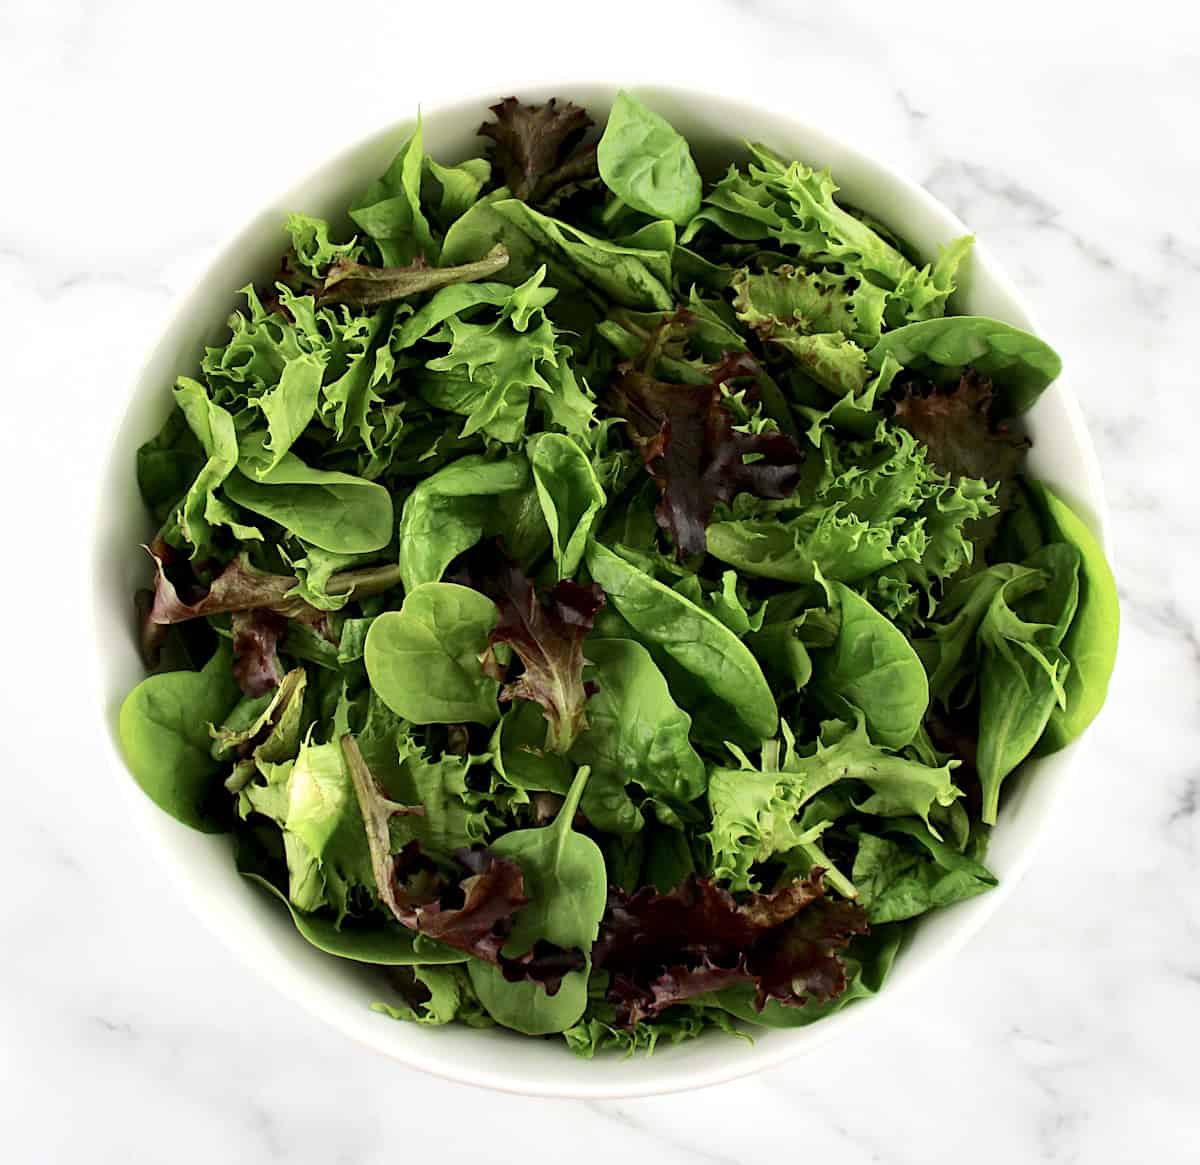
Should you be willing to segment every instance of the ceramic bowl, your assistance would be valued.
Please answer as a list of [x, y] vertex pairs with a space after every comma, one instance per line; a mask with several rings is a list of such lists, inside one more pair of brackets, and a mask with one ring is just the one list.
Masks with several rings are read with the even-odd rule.
[[[326, 162], [255, 214], [180, 302], [135, 384], [115, 431], [99, 496], [95, 548], [95, 640], [113, 777], [128, 794], [129, 814], [151, 839], [195, 912], [271, 986], [360, 1043], [416, 1068], [456, 1081], [527, 1094], [596, 1098], [657, 1094], [712, 1085], [803, 1055], [898, 1006], [912, 984], [947, 961], [1001, 906], [1023, 871], [1073, 764], [1079, 745], [1033, 763], [1010, 785], [992, 843], [988, 862], [1001, 880], [998, 889], [930, 915], [914, 928], [883, 991], [805, 1029], [756, 1031], [753, 1045], [714, 1034], [633, 1059], [602, 1055], [589, 1062], [572, 1056], [561, 1040], [533, 1040], [498, 1029], [430, 1028], [392, 1020], [369, 1010], [379, 988], [371, 971], [316, 951], [294, 929], [285, 911], [235, 872], [228, 838], [201, 835], [177, 823], [144, 797], [124, 768], [115, 744], [117, 712], [122, 697], [142, 678], [131, 596], [148, 578], [147, 561], [137, 548], [153, 531], [134, 482], [137, 446], [156, 432], [172, 406], [169, 389], [177, 374], [196, 373], [204, 345], [220, 342], [239, 287], [271, 278], [285, 243], [281, 225], [287, 211], [301, 211], [342, 222], [349, 201], [382, 171], [413, 126], [409, 121], [376, 134]], [[969, 228], [917, 184], [784, 110], [683, 89], [647, 86], [631, 90], [674, 124], [693, 146], [699, 165], [711, 175], [744, 156], [743, 137], [764, 141], [788, 157], [831, 168], [845, 198], [896, 230], [927, 256]], [[1078, 406], [1062, 380], [1045, 391], [1027, 418], [1031, 471], [1076, 506], [1103, 539], [1104, 509], [1097, 464]], [[981, 242], [964, 271], [957, 310], [990, 316], [1036, 331], [1019, 294]], [[445, 163], [479, 155], [483, 142], [475, 135], [487, 105], [502, 95], [488, 94], [423, 112], [426, 149]], [[519, 91], [524, 101], [557, 95], [583, 104], [601, 124], [617, 91], [611, 85], [568, 83]]]

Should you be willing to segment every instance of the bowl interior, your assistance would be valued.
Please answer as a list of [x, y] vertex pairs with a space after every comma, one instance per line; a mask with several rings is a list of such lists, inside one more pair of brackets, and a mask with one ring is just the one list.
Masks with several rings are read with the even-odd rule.
[[[371, 137], [326, 164], [260, 211], [181, 302], [134, 388], [112, 443], [96, 526], [94, 591], [97, 661], [112, 762], [133, 813], [178, 878], [199, 915], [272, 984], [345, 1033], [408, 1064], [456, 1080], [512, 1091], [597, 1098], [664, 1092], [710, 1084], [759, 1069], [817, 1045], [874, 1013], [965, 941], [996, 910], [1019, 875], [1071, 765], [1074, 748], [1033, 763], [1008, 793], [991, 845], [990, 863], [1002, 881], [996, 891], [935, 913], [914, 930], [881, 996], [854, 1005], [806, 1029], [756, 1032], [753, 1046], [716, 1035], [660, 1050], [650, 1058], [577, 1060], [559, 1040], [535, 1041], [498, 1030], [480, 1031], [452, 1026], [435, 1030], [389, 1020], [368, 1010], [379, 991], [372, 972], [313, 950], [294, 930], [283, 909], [236, 875], [227, 839], [198, 834], [176, 823], [145, 798], [125, 771], [114, 745], [119, 701], [142, 677], [130, 597], [147, 579], [147, 563], [137, 548], [153, 528], [137, 494], [134, 469], [136, 447], [156, 432], [171, 407], [169, 388], [177, 374], [196, 372], [203, 345], [220, 342], [239, 287], [269, 279], [283, 247], [282, 219], [293, 209], [343, 222], [348, 201], [382, 171], [413, 124], [407, 121]], [[641, 87], [637, 95], [670, 120], [692, 143], [701, 166], [711, 173], [744, 154], [742, 139], [748, 133], [790, 156], [831, 168], [846, 198], [902, 233], [927, 257], [966, 228], [924, 190], [787, 114], [719, 97], [672, 88]], [[1061, 382], [1046, 391], [1026, 420], [1034, 443], [1030, 469], [1078, 506], [1102, 536], [1103, 501], [1097, 468], [1077, 406]], [[957, 311], [988, 315], [1031, 329], [1029, 316], [983, 246], [977, 246], [960, 289]], [[445, 162], [481, 153], [475, 132], [494, 94], [424, 113], [426, 149]], [[526, 101], [568, 95], [602, 121], [616, 92], [612, 86], [574, 83], [520, 91]]]

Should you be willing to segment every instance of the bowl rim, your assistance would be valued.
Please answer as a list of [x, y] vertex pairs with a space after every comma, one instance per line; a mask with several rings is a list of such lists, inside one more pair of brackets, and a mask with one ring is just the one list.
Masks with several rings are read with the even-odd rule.
[[[455, 1063], [415, 1042], [404, 1047], [373, 1038], [324, 1006], [296, 973], [278, 974], [284, 958], [241, 921], [233, 925], [225, 908], [186, 868], [162, 823], [170, 820], [130, 778], [121, 755], [112, 708], [125, 693], [111, 692], [96, 657], [94, 675], [106, 746], [104, 763], [119, 783], [143, 840], [148, 840], [193, 914], [244, 964], [249, 964], [266, 985], [356, 1043], [441, 1079], [511, 1094], [595, 1100], [661, 1095], [714, 1086], [776, 1066], [859, 1027], [870, 1016], [877, 1016], [955, 956], [1002, 906], [1026, 872], [1077, 768], [1082, 739], [1060, 754], [1067, 765], [1051, 789], [1040, 821], [1023, 843], [1000, 884], [982, 898], [970, 916], [903, 980], [813, 1025], [798, 1029], [776, 1029], [754, 1049], [714, 1059], [710, 1067], [690, 1066], [685, 1071], [642, 1073], [636, 1083], [580, 1082], [564, 1069], [562, 1085], [533, 1085], [477, 1063]], [[659, 96], [754, 116], [780, 118], [798, 136], [820, 144], [820, 149], [845, 155], [921, 206], [922, 212], [959, 234], [971, 232], [953, 211], [912, 178], [858, 145], [854, 135], [830, 131], [785, 109], [776, 93], [746, 98], [718, 85], [702, 92], [685, 85], [588, 80], [551, 84], [540, 80], [513, 89], [538, 102], [553, 94], [605, 93], [607, 102], [623, 87], [652, 103]], [[116, 455], [138, 400], [148, 392], [147, 381], [156, 360], [220, 270], [260, 232], [264, 215], [280, 205], [296, 205], [296, 191], [318, 175], [342, 166], [385, 137], [398, 143], [416, 122], [412, 116], [377, 125], [350, 144], [308, 166], [242, 224], [172, 301], [158, 322], [156, 337], [104, 432], [106, 453], [100, 471], [102, 484], [123, 472]], [[1110, 556], [1107, 507], [1098, 462], [1078, 401], [1061, 377], [1053, 383], [1065, 416], [1069, 439], [1080, 458], [1087, 501], [1083, 515]], [[102, 654], [107, 621], [104, 567], [109, 549], [104, 518], [107, 489], [97, 490], [87, 582], [92, 642]], [[984, 243], [976, 240], [973, 259], [1028, 330], [1039, 331], [1022, 295]], [[437, 117], [476, 116], [495, 100], [495, 90], [431, 106]], [[655, 1053], [655, 1061], [668, 1061], [670, 1048]], [[270, 968], [252, 954], [274, 961]]]

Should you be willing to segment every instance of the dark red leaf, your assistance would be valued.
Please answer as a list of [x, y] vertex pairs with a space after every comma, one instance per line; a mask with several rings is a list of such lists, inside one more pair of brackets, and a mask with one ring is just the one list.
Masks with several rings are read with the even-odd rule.
[[[241, 557], [233, 559], [216, 577], [208, 588], [191, 576], [177, 584], [168, 575], [168, 566], [176, 564], [156, 553], [156, 548], [146, 547], [156, 564], [157, 572], [154, 590], [154, 600], [149, 613], [150, 622], [167, 625], [217, 614], [264, 610], [308, 623], [320, 630], [325, 622], [325, 614], [298, 597], [288, 595], [298, 585], [295, 577], [273, 574], [257, 570]], [[179, 587], [184, 589], [187, 600], [180, 594]]]
[[481, 846], [457, 850], [454, 856], [459, 869], [450, 877], [412, 840], [397, 854], [392, 853], [388, 821], [397, 813], [424, 813], [421, 806], [400, 806], [388, 798], [369, 769], [352, 735], [340, 741], [364, 821], [373, 871], [380, 900], [403, 926], [499, 967], [509, 981], [531, 980], [542, 984], [550, 995], [558, 991], [563, 975], [581, 968], [587, 963], [581, 951], [564, 949], [543, 941], [518, 958], [501, 954], [516, 912], [528, 903], [520, 865]]
[[[515, 912], [526, 904], [521, 866], [509, 859], [500, 858], [483, 848], [460, 851], [456, 856], [464, 871], [456, 882], [440, 876], [412, 878], [412, 874], [429, 875], [429, 869], [415, 860], [420, 857], [419, 842], [409, 843], [396, 859], [397, 874], [395, 883], [396, 917], [406, 926], [439, 941], [492, 963], [498, 963]], [[406, 872], [406, 883], [400, 883], [399, 872]]]
[[1004, 483], [1018, 473], [1030, 443], [1027, 439], [1011, 432], [1005, 425], [994, 423], [990, 417], [993, 389], [991, 380], [968, 368], [954, 386], [941, 387], [915, 380], [910, 382], [906, 393], [895, 400], [895, 420], [926, 446], [928, 459], [939, 469], [952, 477], [968, 477]]
[[547, 723], [547, 749], [564, 754], [587, 724], [585, 705], [590, 692], [583, 679], [583, 643], [606, 599], [598, 584], [583, 585], [567, 580], [558, 582], [544, 598], [538, 594], [531, 580], [492, 545], [484, 545], [465, 558], [463, 569], [453, 577], [487, 595], [497, 604], [498, 622], [489, 639], [489, 652], [484, 660], [485, 672], [503, 681], [505, 677], [490, 648], [502, 643], [510, 645], [523, 664], [523, 672], [499, 692], [502, 700], [526, 699], [542, 704]]
[[612, 887], [608, 907], [593, 954], [594, 965], [613, 974], [612, 1000], [618, 1005], [621, 1022], [633, 1022], [684, 999], [737, 982], [753, 982], [759, 1009], [770, 997], [788, 1005], [800, 1005], [810, 997], [831, 998], [845, 989], [845, 976], [838, 954], [853, 935], [867, 932], [866, 914], [857, 904], [825, 901], [820, 868], [770, 894], [754, 894], [742, 903], [710, 880], [691, 877], [667, 895], [647, 886], [631, 895]]
[[595, 146], [581, 147], [582, 139], [592, 123], [585, 110], [569, 101], [560, 106], [553, 97], [544, 105], [522, 104], [513, 96], [490, 107], [497, 121], [483, 124], [478, 132], [495, 142], [495, 162], [514, 197], [530, 203], [546, 205], [567, 196], [586, 182], [598, 177]]
[[277, 661], [278, 644], [286, 632], [286, 618], [265, 609], [235, 612], [232, 616], [232, 647], [234, 659], [233, 671], [242, 693], [251, 698], [261, 696], [278, 686], [280, 673]]
[[851, 902], [823, 899], [814, 903], [785, 924], [770, 930], [749, 956], [748, 962], [756, 984], [756, 1006], [760, 1011], [769, 998], [790, 1005], [801, 1005], [810, 997], [823, 1001], [840, 995], [846, 986], [845, 969], [838, 955], [853, 936], [867, 933], [867, 916], [862, 908]]
[[631, 1025], [653, 1017], [666, 1008], [712, 991], [718, 991], [753, 979], [745, 964], [744, 957], [740, 957], [733, 967], [717, 967], [705, 958], [695, 967], [676, 965], [668, 968], [646, 988], [621, 974], [613, 977], [608, 993], [610, 1000], [617, 1004], [623, 1022]]
[[749, 372], [722, 362], [715, 370], [718, 378], [706, 385], [681, 385], [658, 380], [632, 363], [620, 364], [613, 389], [616, 410], [628, 421], [646, 467], [661, 491], [656, 513], [657, 524], [671, 536], [678, 558], [706, 551], [706, 527], [717, 501], [729, 503], [739, 491], [773, 499], [788, 497], [798, 485], [802, 452], [792, 439], [778, 431], [755, 434], [735, 431], [733, 418], [723, 403], [720, 382]]
[[[328, 615], [292, 593], [299, 583], [295, 577], [257, 570], [242, 557], [234, 559], [206, 586], [195, 577], [187, 566], [163, 543], [156, 541], [151, 547], [144, 547], [156, 563], [156, 577], [152, 601], [145, 622], [165, 626], [218, 614], [256, 611], [267, 612], [307, 624], [319, 633], [329, 635]], [[329, 594], [351, 594], [357, 598], [380, 593], [400, 582], [399, 566], [389, 565], [335, 573], [325, 586]], [[143, 630], [143, 641], [153, 646], [155, 639]]]

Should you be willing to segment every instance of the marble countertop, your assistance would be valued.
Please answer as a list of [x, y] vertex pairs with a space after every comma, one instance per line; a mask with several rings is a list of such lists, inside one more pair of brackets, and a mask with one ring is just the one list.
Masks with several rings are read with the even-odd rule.
[[[391, 3], [194, 4], [7, 1], [0, 12], [0, 96], [6, 176], [0, 188], [0, 308], [7, 364], [0, 443], [4, 482], [5, 737], [0, 964], [0, 1120], [7, 1162], [342, 1162], [546, 1160], [752, 1163], [781, 1157], [860, 1163], [1200, 1161], [1194, 1046], [1200, 1034], [1200, 512], [1188, 487], [1195, 457], [1196, 305], [1200, 300], [1200, 96], [1199, 17], [1151, 0], [1114, 14], [1070, 4], [839, 6], [750, 0], [649, 4], [609, 0], [586, 27], [567, 3], [456, 4], [449, 32], [438, 9]], [[172, 302], [251, 209], [344, 143], [461, 88], [510, 92], [524, 79], [574, 76], [712, 84], [748, 99], [768, 92], [914, 176], [961, 214], [1006, 264], [1067, 363], [1105, 470], [1125, 625], [1109, 708], [1029, 874], [1002, 912], [958, 959], [899, 1006], [812, 1057], [711, 1092], [595, 1105], [495, 1096], [439, 1082], [362, 1051], [286, 1003], [193, 920], [128, 821], [107, 772], [94, 772], [95, 717], [82, 686], [86, 578], [79, 561], [105, 431]]]

